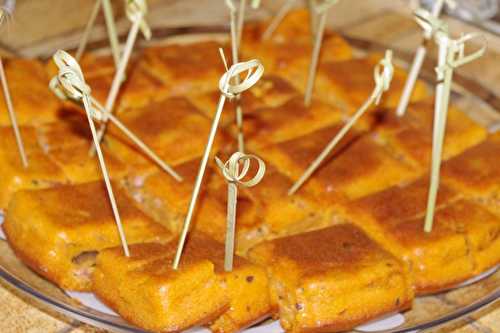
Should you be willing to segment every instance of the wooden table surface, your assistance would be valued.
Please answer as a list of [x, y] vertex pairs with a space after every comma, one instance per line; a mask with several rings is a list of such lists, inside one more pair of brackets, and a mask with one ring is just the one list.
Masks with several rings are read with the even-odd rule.
[[[421, 31], [411, 18], [411, 12], [406, 1], [365, 0], [345, 1], [340, 2], [330, 14], [329, 23], [334, 28], [353, 40], [377, 41], [377, 44], [389, 47], [395, 50], [396, 54], [410, 54], [420, 40]], [[18, 332], [71, 333], [96, 332], [103, 332], [48, 310], [19, 294], [7, 285], [0, 283], [0, 333]], [[36, 25], [43, 24], [43, 20], [53, 23], [55, 17], [60, 16], [62, 12], [79, 7], [79, 13], [88, 13], [93, 1], [74, 0], [70, 1], [39, 0], [35, 1], [19, 0], [19, 12], [10, 29], [10, 34], [21, 37], [14, 39], [10, 36], [0, 35], [0, 48], [12, 54], [31, 56], [43, 54], [44, 50], [40, 45], [41, 36], [36, 34]], [[212, 23], [225, 22], [227, 15], [225, 9], [220, 10], [222, 0], [192, 0], [172, 1], [150, 0], [153, 4], [151, 19], [153, 27], [168, 26], [177, 23], [174, 18], [181, 13], [189, 17], [195, 22]], [[472, 64], [460, 69], [464, 76], [488, 89], [495, 96], [500, 97], [500, 37], [487, 33], [489, 45], [488, 53], [484, 57]], [[431, 331], [442, 333], [491, 333], [500, 332], [500, 302], [456, 322]], [[47, 41], [55, 47], [59, 47], [68, 41], [59, 35], [70, 35], [70, 45], [75, 45], [86, 17], [82, 14], [77, 17], [63, 20], [53, 36]], [[281, 1], [264, 1], [262, 9], [257, 13], [249, 13], [251, 17], [268, 15], [277, 9]], [[452, 31], [458, 33], [478, 30], [453, 18], [447, 18]], [[207, 15], [206, 11], [195, 11], [200, 3], [211, 9], [213, 16]], [[102, 38], [103, 30], [101, 26], [96, 31], [95, 38]], [[45, 14], [49, 1], [53, 8], [50, 14]], [[120, 31], [126, 32], [126, 25], [120, 24]], [[484, 98], [493, 98], [486, 93]], [[36, 20], [26, 18], [40, 17]]]

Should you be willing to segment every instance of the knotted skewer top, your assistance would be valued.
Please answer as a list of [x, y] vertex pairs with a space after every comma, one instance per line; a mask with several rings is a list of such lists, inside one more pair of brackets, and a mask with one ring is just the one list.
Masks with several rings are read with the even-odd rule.
[[133, 23], [140, 22], [140, 27], [141, 31], [145, 38], [145, 39], [149, 40], [152, 35], [151, 30], [145, 19], [146, 14], [147, 16], [148, 9], [147, 4], [145, 0], [126, 0], [126, 14], [128, 19]]
[[[415, 12], [416, 21], [425, 31], [433, 35], [438, 45], [446, 45], [448, 52], [447, 60], [445, 66], [435, 68], [437, 72], [441, 73], [447, 69], [454, 69], [475, 60], [484, 55], [487, 48], [487, 41], [483, 34], [477, 33], [469, 33], [464, 35], [457, 39], [451, 39], [449, 36], [449, 32], [448, 25], [443, 21], [435, 17], [429, 12], [423, 9], [417, 9]], [[466, 55], [465, 52], [465, 46], [467, 42], [480, 37], [483, 41], [481, 47], [473, 53]]]
[[376, 66], [374, 70], [374, 79], [376, 87], [373, 92], [372, 98], [376, 99], [375, 100], [375, 104], [379, 104], [381, 99], [384, 92], [388, 91], [394, 75], [394, 67], [392, 61], [393, 54], [392, 50], [387, 50], [384, 57]]
[[[262, 179], [266, 171], [266, 167], [264, 161], [258, 157], [254, 155], [246, 154], [239, 152], [235, 152], [224, 164], [220, 159], [216, 157], [216, 162], [221, 170], [223, 175], [228, 183], [232, 183], [237, 185], [241, 185], [245, 187], [252, 187], [258, 184]], [[252, 160], [257, 161], [258, 165], [258, 169], [254, 177], [253, 176], [250, 180], [244, 181], [243, 180], [247, 175], [250, 169], [250, 164]], [[243, 163], [242, 167], [240, 168], [241, 163]]]
[[[83, 73], [79, 64], [71, 55], [64, 51], [58, 50], [53, 57], [54, 62], [59, 69], [58, 74], [50, 81], [49, 86], [52, 91], [61, 99], [72, 99], [78, 101], [83, 101], [87, 99], [88, 105], [91, 106], [95, 103], [91, 97], [91, 88], [86, 84]], [[91, 117], [99, 121], [105, 119], [105, 114], [94, 107], [90, 107], [89, 110]]]
[[[228, 71], [222, 76], [219, 82], [219, 89], [223, 95], [230, 99], [234, 98], [238, 95], [247, 90], [257, 83], [264, 73], [264, 67], [260, 61], [254, 59], [246, 62], [243, 62], [232, 65]], [[246, 77], [238, 82], [236, 79], [240, 74], [246, 72], [247, 72]]]

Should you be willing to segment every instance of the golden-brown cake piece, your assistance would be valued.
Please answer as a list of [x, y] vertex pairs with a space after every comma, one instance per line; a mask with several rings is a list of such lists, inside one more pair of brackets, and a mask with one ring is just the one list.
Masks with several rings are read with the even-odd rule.
[[[278, 170], [293, 180], [298, 179], [313, 159], [321, 153], [324, 148], [341, 128], [343, 124], [327, 127], [313, 132], [309, 134], [286, 141], [264, 147], [258, 147], [254, 149], [259, 157], [263, 158], [277, 167]], [[341, 154], [346, 148], [360, 136], [360, 132], [354, 129], [347, 134], [341, 141], [334, 150], [324, 161], [329, 161]]]
[[64, 116], [61, 117], [60, 121], [47, 123], [37, 127], [39, 144], [44, 152], [49, 152], [54, 150], [76, 148], [74, 147], [88, 146], [92, 141], [92, 136], [86, 116], [83, 110], [79, 112], [75, 110], [68, 110], [64, 109]]
[[405, 163], [394, 158], [381, 146], [377, 145], [370, 137], [365, 136], [356, 141], [336, 158], [320, 167], [315, 175], [312, 176], [311, 186], [316, 182], [321, 190], [328, 194], [334, 192], [340, 193], [350, 200], [365, 196], [396, 184], [409, 181], [416, 178], [418, 174], [415, 169]]
[[[428, 169], [430, 165], [432, 152], [433, 112], [433, 102], [426, 101], [412, 105], [405, 116], [399, 119], [396, 126], [394, 121], [383, 122], [377, 129], [375, 133], [378, 140], [382, 143], [396, 156], [421, 169]], [[448, 112], [447, 122], [443, 152], [443, 159], [445, 160], [458, 154], [470, 147], [482, 141], [487, 137], [487, 133], [486, 129], [477, 124], [465, 114], [452, 106]], [[394, 117], [398, 116], [389, 116], [389, 118]], [[391, 113], [396, 111], [390, 110]]]
[[48, 157], [44, 152], [40, 143], [40, 136], [36, 128], [31, 126], [21, 126], [19, 127], [28, 161], [28, 166], [24, 167], [22, 163], [14, 133], [13, 128], [9, 126], [0, 126], [0, 168], [2, 171], [2, 176], [0, 180], [0, 208], [5, 209], [13, 193], [22, 189], [36, 189], [49, 187], [58, 184], [66, 183], [68, 180], [61, 168]]
[[[23, 141], [23, 145], [26, 152], [40, 152], [39, 138], [36, 127], [30, 126], [19, 126], [21, 137]], [[13, 127], [9, 126], [0, 126], [0, 152], [6, 152], [15, 154], [18, 150], [17, 142], [15, 137], [15, 133]]]
[[428, 293], [445, 289], [484, 271], [500, 261], [500, 255], [493, 252], [498, 251], [500, 220], [481, 206], [462, 199], [460, 194], [444, 184], [439, 187], [434, 226], [432, 233], [425, 233], [423, 229], [429, 187], [428, 175], [408, 185], [391, 187], [383, 191], [348, 203], [344, 208], [344, 217], [361, 228], [371, 237], [396, 256], [407, 262], [412, 269], [415, 277], [417, 294]]
[[142, 59], [129, 65], [126, 80], [121, 87], [119, 96], [118, 97], [118, 105], [117, 112], [121, 112], [126, 108], [137, 107], [141, 107], [152, 101], [156, 101], [165, 98], [170, 95], [170, 90], [168, 86], [163, 83], [160, 79], [153, 75], [146, 69], [145, 61]]
[[[27, 190], [16, 192], [9, 205], [3, 229], [11, 246], [17, 255], [33, 270], [65, 289], [85, 291], [91, 288], [91, 275], [94, 269], [96, 255], [100, 250], [120, 245], [120, 239], [106, 190], [102, 181], [77, 185], [69, 185], [34, 191]], [[167, 230], [144, 215], [127, 196], [121, 188], [115, 183], [113, 187], [128, 244], [166, 239], [170, 239], [171, 235]]]
[[63, 171], [47, 156], [39, 150], [33, 152], [27, 151], [28, 167], [25, 168], [17, 151], [4, 152], [0, 152], [0, 170], [2, 170], [2, 177], [0, 177], [0, 208], [6, 209], [13, 194], [17, 191], [24, 189], [41, 189], [69, 182]]
[[[47, 122], [57, 120], [61, 104], [57, 98], [48, 88], [49, 79], [42, 63], [36, 60], [18, 59], [12, 59], [5, 62], [5, 71], [8, 81], [12, 101], [16, 114], [17, 121], [19, 125], [36, 125]], [[0, 125], [11, 125], [11, 123], [5, 102], [3, 93], [0, 93]]]
[[[91, 145], [83, 145], [74, 147], [53, 150], [48, 153], [49, 158], [63, 171], [67, 178], [72, 183], [84, 183], [99, 180], [103, 178], [101, 168], [97, 156], [89, 156], [89, 152]], [[120, 179], [126, 176], [129, 170], [127, 165], [114, 156], [109, 149], [105, 147], [100, 147], [103, 153], [106, 166], [110, 178], [115, 179]]]
[[[429, 177], [426, 175], [408, 184], [400, 184], [392, 186], [381, 191], [358, 199], [345, 204], [344, 212], [349, 220], [363, 228], [370, 234], [373, 234], [380, 224], [398, 222], [422, 216], [426, 213], [429, 185]], [[436, 205], [437, 208], [444, 207], [460, 199], [460, 194], [444, 184], [439, 187]]]
[[448, 184], [469, 197], [499, 199], [500, 195], [500, 170], [497, 165], [500, 154], [500, 141], [491, 135], [487, 140], [465, 151], [461, 154], [443, 163], [442, 168], [442, 177]]
[[[195, 179], [199, 169], [200, 163], [200, 159], [195, 159], [176, 166], [176, 170], [183, 178], [183, 182], [178, 182], [170, 176], [161, 171], [152, 172], [147, 174], [139, 172], [132, 172], [127, 180], [127, 187], [141, 207], [156, 220], [163, 225], [176, 234], [180, 233], [183, 225], [185, 215], [187, 212], [193, 189]], [[196, 208], [196, 212], [193, 218], [193, 227], [196, 228], [198, 224], [202, 224], [207, 228], [212, 228], [203, 230], [219, 240], [224, 240], [225, 208], [215, 200], [206, 194], [206, 188], [213, 174], [213, 170], [209, 166], [205, 173], [204, 181]]]
[[[379, 145], [368, 136], [363, 136], [359, 139], [352, 142], [352, 136], [357, 135], [353, 133], [344, 138], [344, 143], [339, 145], [336, 152], [332, 153], [303, 186], [312, 191], [332, 206], [343, 199], [352, 200], [381, 190], [404, 181], [410, 181], [418, 176], [415, 170], [407, 164], [392, 157], [384, 147]], [[288, 141], [260, 150], [259, 154], [279, 166], [280, 170], [296, 181], [300, 177], [339, 130], [330, 132], [327, 140], [325, 130], [317, 132], [307, 136]], [[346, 146], [351, 141], [350, 145]]]
[[500, 264], [500, 216], [492, 214], [490, 207], [482, 204], [469, 202], [464, 202], [456, 214], [455, 217], [458, 222], [460, 230], [464, 232], [466, 237], [469, 250], [472, 254], [474, 261], [474, 275], [480, 274]]
[[[144, 53], [145, 69], [149, 71], [151, 75], [157, 78], [167, 86], [172, 96], [185, 95], [189, 93], [208, 91], [217, 89], [220, 78], [226, 72], [218, 49], [225, 45], [212, 41], [185, 44], [174, 44], [149, 48]], [[225, 52], [227, 57], [229, 57], [230, 52]]]
[[[185, 98], [177, 97], [149, 104], [142, 108], [125, 110], [121, 116], [121, 120], [130, 130], [153, 150], [163, 160], [173, 166], [180, 164], [201, 156], [205, 149], [211, 125], [211, 121], [205, 117]], [[141, 170], [149, 170], [157, 168], [156, 164], [145, 155], [139, 148], [112, 125], [110, 124], [106, 140], [113, 153], [125, 162]], [[215, 152], [221, 145], [223, 132], [219, 131], [214, 143], [213, 151]]]
[[93, 292], [110, 307], [128, 321], [149, 331], [160, 332], [179, 332], [192, 326], [205, 324], [215, 319], [227, 310], [229, 301], [223, 290], [221, 278], [214, 273], [214, 265], [209, 259], [200, 255], [201, 251], [189, 255], [186, 250], [183, 255], [183, 261], [179, 270], [173, 270], [171, 264], [176, 248], [176, 241], [168, 245], [162, 245], [158, 243], [138, 244], [131, 246], [131, 257], [125, 257], [119, 248], [104, 250], [98, 257], [95, 271], [93, 275]]
[[[243, 130], [249, 147], [255, 150], [259, 147], [264, 147], [274, 143], [286, 141], [315, 131], [323, 128], [339, 124], [343, 121], [343, 115], [341, 111], [317, 100], [313, 101], [310, 107], [304, 107], [303, 96], [298, 96], [277, 107], [267, 107], [258, 109], [250, 115], [244, 115]], [[232, 132], [234, 136], [237, 132], [236, 125], [233, 125]]]
[[[374, 69], [379, 60], [379, 56], [370, 56], [370, 57], [320, 64], [318, 69], [316, 85], [315, 96], [336, 105], [342, 106], [351, 112], [355, 112], [371, 95], [375, 86], [373, 75]], [[406, 75], [403, 70], [396, 67], [390, 89], [384, 96], [381, 101], [380, 107], [396, 107], [403, 89], [406, 79]], [[418, 81], [411, 99], [412, 103], [428, 96], [427, 90], [423, 82]]]
[[271, 291], [277, 297], [282, 328], [289, 332], [330, 332], [347, 331], [362, 323], [391, 312], [403, 310], [410, 306], [413, 298], [411, 277], [404, 264], [384, 250], [354, 225], [342, 224], [319, 230], [265, 242], [258, 245], [250, 251], [250, 259], [268, 268]]
[[177, 242], [162, 244], [139, 244], [131, 247], [131, 258], [125, 258], [118, 248], [104, 251], [98, 256], [96, 273], [94, 275], [94, 289], [97, 295], [124, 317], [139, 326], [156, 331], [178, 331], [194, 325], [209, 324], [212, 331], [220, 333], [236, 332], [266, 317], [270, 311], [267, 274], [264, 269], [240, 257], [235, 257], [233, 270], [229, 272], [224, 271], [224, 246], [202, 234], [196, 233], [190, 235], [186, 244], [180, 266], [178, 271], [172, 271], [171, 265], [177, 246]]

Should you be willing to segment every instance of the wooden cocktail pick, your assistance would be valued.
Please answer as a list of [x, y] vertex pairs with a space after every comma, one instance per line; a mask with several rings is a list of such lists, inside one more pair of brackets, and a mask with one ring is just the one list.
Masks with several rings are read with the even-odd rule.
[[76, 59], [80, 60], [84, 52], [90, 36], [90, 34], [95, 24], [96, 19], [100, 9], [102, 7], [104, 14], [106, 25], [112, 53], [115, 65], [118, 69], [120, 58], [120, 48], [116, 26], [114, 18], [113, 11], [110, 0], [96, 0], [96, 1], [90, 15], [89, 20], [85, 29], [78, 48], [76, 54]]
[[[434, 117], [432, 158], [430, 178], [430, 184], [424, 230], [427, 232], [432, 232], [436, 202], [440, 179], [440, 170], [448, 109], [454, 70], [481, 57], [486, 52], [486, 40], [483, 35], [473, 33], [465, 35], [457, 39], [451, 39], [449, 33], [446, 23], [438, 19], [429, 12], [419, 8], [415, 13], [417, 21], [427, 33], [431, 34], [438, 46], [438, 65], [436, 69], [437, 77]], [[470, 54], [465, 55], [465, 46], [468, 41], [481, 37], [483, 41], [481, 48]]]
[[[22, 164], [24, 168], [28, 168], [28, 160], [22, 138], [17, 121], [17, 119], [14, 108], [8, 85], [8, 83], [3, 64], [1, 57], [0, 59], [0, 79], [5, 102], [14, 133]], [[16, 1], [12, 0], [10, 1], [6, 1], [3, 7], [0, 7], [0, 24], [7, 18], [12, 16], [15, 9]]]
[[80, 67], [74, 58], [64, 51], [60, 50], [54, 54], [53, 59], [60, 71], [57, 76], [61, 91], [72, 99], [81, 100], [84, 106], [96, 149], [105, 184], [118, 230], [125, 256], [129, 257], [129, 250], [118, 208], [116, 202], [109, 176], [103, 155], [99, 143], [97, 139], [97, 135], [93, 120], [95, 118], [99, 119], [103, 115], [96, 112], [92, 105], [90, 96], [91, 92], [90, 88], [86, 83]]
[[[150, 148], [129, 129], [117, 118], [103, 107], [100, 103], [91, 96], [89, 96], [91, 106], [94, 112], [94, 119], [98, 121], [102, 121], [107, 118], [150, 158], [162, 168], [165, 172], [169, 173], [172, 177], [178, 181], [183, 181], [182, 177], [170, 166], [165, 162]], [[60, 99], [65, 100], [69, 99], [76, 103], [80, 103], [82, 102], [81, 98], [74, 99], [63, 90], [61, 89], [57, 75], [50, 81], [49, 86], [50, 88]]]
[[294, 184], [287, 193], [292, 196], [311, 176], [320, 166], [324, 160], [347, 133], [352, 128], [356, 122], [369, 108], [373, 104], [378, 105], [382, 97], [383, 93], [389, 89], [393, 77], [394, 69], [392, 63], [392, 50], [387, 50], [384, 58], [378, 63], [374, 70], [375, 87], [373, 93], [355, 114], [351, 118], [333, 139], [329, 142], [325, 148], [319, 155], [310, 165], [299, 179]]
[[[398, 116], [403, 116], [406, 111], [412, 95], [417, 80], [424, 62], [427, 52], [427, 47], [429, 42], [432, 37], [432, 32], [428, 31], [424, 31], [422, 44], [417, 48], [403, 91], [398, 105], [397, 112], [396, 112]], [[452, 8], [456, 5], [455, 0], [437, 0], [434, 5], [432, 9], [432, 17], [439, 18], [445, 4]]]
[[[126, 0], [126, 12], [127, 16], [132, 23], [132, 26], [129, 32], [125, 47], [112, 83], [111, 88], [106, 101], [105, 108], [109, 114], [112, 114], [116, 99], [118, 95], [133, 48], [138, 34], [140, 30], [148, 41], [151, 37], [151, 31], [145, 20], [145, 17], [147, 13], [147, 5], [146, 0]], [[107, 127], [107, 119], [105, 118], [102, 123], [98, 133], [98, 141], [101, 142]], [[94, 152], [92, 148], [91, 155]]]
[[[239, 31], [237, 26], [238, 20], [238, 13], [237, 9], [232, 0], [226, 0], [226, 5], [228, 6], [230, 13], [231, 39], [231, 44], [233, 64], [239, 63], [239, 44], [238, 35]], [[236, 104], [236, 118], [237, 132], [238, 148], [240, 152], [244, 152], [245, 148], [244, 140], [243, 127], [243, 112], [241, 102], [241, 96], [237, 95], [234, 99]], [[236, 83], [239, 81], [239, 77], [235, 77]], [[226, 64], [228, 63], [224, 59], [224, 63]], [[227, 71], [227, 64], [226, 68]], [[240, 15], [241, 18], [241, 12]]]
[[294, 5], [296, 2], [296, 0], [287, 0], [281, 7], [276, 14], [272, 20], [267, 28], [262, 35], [262, 40], [266, 40], [270, 38], [279, 25]]
[[[249, 89], [258, 82], [264, 72], [264, 68], [260, 61], [256, 60], [250, 60], [250, 61], [234, 64], [221, 78], [219, 82], [219, 89], [221, 93], [217, 109], [212, 124], [207, 143], [195, 183], [191, 199], [182, 230], [175, 259], [173, 263], [173, 268], [177, 269], [179, 265], [182, 253], [196, 204], [207, 165], [209, 156], [215, 137], [225, 102], [227, 98], [231, 99]], [[235, 79], [244, 73], [247, 73], [244, 80], [237, 82]]]
[[311, 12], [311, 20], [316, 14], [318, 18], [316, 25], [314, 43], [311, 61], [310, 64], [307, 84], [305, 94], [304, 102], [306, 106], [310, 106], [312, 99], [313, 92], [316, 75], [319, 59], [324, 32], [326, 25], [327, 15], [330, 8], [340, 0], [323, 0], [321, 4], [316, 4], [313, 12]]
[[[240, 47], [242, 38], [245, 15], [247, 0], [240, 0], [239, 8], [238, 13], [238, 19], [237, 30], [238, 32], [237, 37], [237, 42]], [[251, 0], [251, 5], [252, 9], [258, 9], [260, 6], [260, 0]]]
[[[227, 221], [225, 247], [225, 256], [224, 267], [226, 271], [232, 271], [233, 267], [235, 237], [237, 198], [238, 186], [248, 187], [252, 187], [258, 184], [264, 176], [266, 169], [265, 163], [258, 157], [254, 155], [249, 155], [239, 152], [235, 152], [225, 164], [220, 159], [216, 157], [216, 162], [220, 169], [228, 184], [227, 217]], [[256, 160], [258, 164], [258, 168], [254, 177], [248, 180], [243, 180], [247, 175], [250, 168], [250, 164], [252, 159]]]

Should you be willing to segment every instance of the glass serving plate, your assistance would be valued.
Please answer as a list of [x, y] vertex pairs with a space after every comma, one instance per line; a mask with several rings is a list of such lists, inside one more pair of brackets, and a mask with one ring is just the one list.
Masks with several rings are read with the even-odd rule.
[[[359, 327], [356, 331], [390, 333], [416, 332], [433, 328], [467, 316], [500, 300], [500, 270], [498, 266], [481, 277], [471, 280], [461, 286], [437, 294], [416, 298], [411, 310], [385, 318], [386, 320], [376, 321], [374, 325]], [[108, 309], [99, 304], [95, 304], [91, 295], [79, 295], [85, 298], [91, 298], [90, 302], [80, 301], [67, 295], [67, 293], [26, 267], [15, 255], [6, 241], [2, 239], [0, 231], [0, 279], [27, 296], [51, 309], [82, 322], [96, 327], [114, 332], [135, 333], [147, 333], [142, 329], [131, 325]], [[454, 90], [452, 95], [453, 103], [463, 108], [474, 119], [490, 129], [500, 127], [500, 114], [490, 105], [500, 105], [499, 99], [492, 98], [492, 94], [485, 88], [469, 82], [460, 75], [456, 75]], [[268, 321], [243, 331], [247, 333], [279, 333], [283, 331], [277, 322]], [[221, 39], [226, 37], [216, 33], [199, 35], [176, 36], [165, 41], [186, 42], [203, 39]], [[354, 46], [358, 46], [359, 53], [384, 50], [381, 46], [363, 41], [348, 39]], [[425, 65], [421, 76], [429, 82], [434, 81], [433, 68]], [[410, 54], [397, 54], [396, 64], [405, 66], [412, 59]], [[192, 328], [189, 333], [204, 333], [209, 331], [202, 328]], [[487, 103], [475, 96], [489, 96]], [[94, 304], [88, 307], [84, 304]]]

